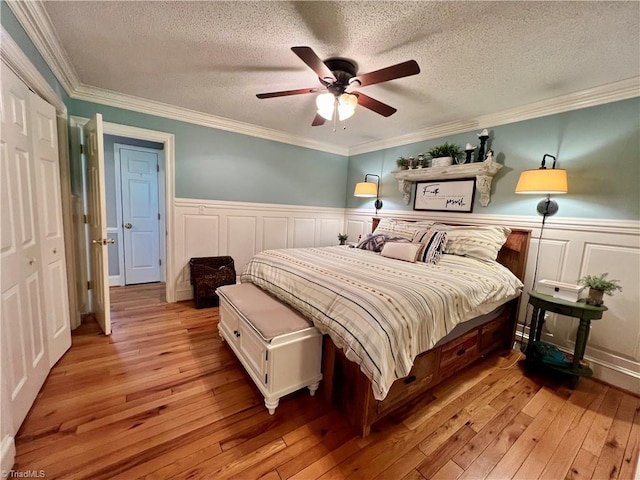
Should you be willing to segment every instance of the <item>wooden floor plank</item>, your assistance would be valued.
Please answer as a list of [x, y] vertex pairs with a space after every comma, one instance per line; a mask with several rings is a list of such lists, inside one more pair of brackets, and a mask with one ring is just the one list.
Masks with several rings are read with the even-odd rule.
[[[621, 479], [633, 478], [636, 472], [640, 473], [639, 469], [640, 453], [640, 404], [639, 402], [635, 409], [634, 420], [624, 455], [619, 477]], [[640, 475], [635, 475], [636, 479], [637, 480]]]
[[87, 321], [72, 333], [73, 345], [52, 370], [16, 438], [16, 470], [44, 471], [46, 478], [91, 480], [261, 478], [266, 480], [367, 478], [423, 480], [433, 478], [598, 478], [630, 479], [634, 477], [640, 444], [640, 398], [586, 378], [580, 380], [577, 391], [569, 391], [565, 384], [543, 375], [527, 373], [521, 364], [522, 354], [517, 350], [485, 358], [373, 426], [371, 435], [364, 439], [319, 397], [310, 397], [305, 390], [285, 396], [273, 416], [264, 408], [262, 396], [227, 345], [222, 342], [217, 332], [218, 308], [196, 309], [192, 302], [164, 304], [164, 284], [117, 287], [112, 294], [113, 335], [105, 337], [95, 322]]
[[556, 480], [560, 476], [569, 474], [570, 468], [595, 418], [596, 414], [604, 398], [608, 388], [599, 383], [594, 383], [592, 392], [596, 395], [588, 406], [585, 411], [575, 417], [572, 423], [563, 437], [560, 442], [562, 448], [557, 448], [555, 452], [549, 460], [545, 468], [540, 476], [540, 480]]
[[630, 433], [638, 403], [638, 400], [629, 396], [624, 396], [617, 411], [606, 439], [594, 471], [593, 477], [597, 479], [609, 479], [614, 480], [618, 478], [625, 450], [628, 443]]
[[499, 433], [493, 440], [473, 462], [465, 470], [460, 478], [467, 480], [472, 480], [485, 479], [498, 463], [510, 450], [514, 444], [527, 428], [534, 419], [520, 411]]
[[539, 477], [545, 468], [550, 459], [560, 446], [563, 437], [569, 428], [576, 416], [582, 414], [589, 404], [595, 395], [592, 395], [593, 384], [581, 383], [566, 401], [559, 410], [557, 415], [543, 434], [535, 439], [535, 446], [516, 473], [513, 478], [520, 480], [527, 480]]
[[[591, 479], [597, 463], [598, 458], [590, 452], [584, 449], [580, 449], [575, 458], [566, 477], [567, 480], [587, 480]], [[601, 479], [593, 479], [597, 480]]]

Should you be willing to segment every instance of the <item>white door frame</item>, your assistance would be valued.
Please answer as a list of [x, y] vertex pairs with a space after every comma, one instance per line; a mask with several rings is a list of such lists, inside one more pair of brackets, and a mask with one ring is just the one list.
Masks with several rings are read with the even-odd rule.
[[[166, 231], [165, 238], [165, 294], [167, 303], [176, 302], [174, 268], [174, 207], [173, 209], [175, 195], [174, 182], [175, 150], [175, 135], [170, 133], [145, 129], [141, 128], [108, 122], [103, 122], [104, 134], [113, 135], [151, 141], [164, 144], [164, 193], [165, 227]], [[74, 116], [70, 116], [71, 125], [82, 126], [90, 119]]]
[[[120, 143], [114, 143], [114, 169], [115, 173], [116, 215], [117, 233], [118, 243], [117, 242], [119, 266], [119, 275], [110, 277], [110, 285], [125, 286], [125, 256], [122, 225], [123, 221], [122, 186], [121, 159], [120, 150], [127, 149], [148, 152], [152, 152], [158, 154], [158, 172], [157, 177], [158, 199], [158, 203], [160, 218], [158, 225], [159, 234], [166, 231], [165, 220], [166, 213], [165, 211], [166, 207], [164, 199], [165, 181], [164, 171], [165, 167], [164, 156], [163, 150]], [[159, 258], [161, 262], [160, 269], [160, 281], [165, 283], [166, 279], [165, 268], [166, 270], [166, 254], [165, 241], [166, 235], [160, 235], [159, 252]]]

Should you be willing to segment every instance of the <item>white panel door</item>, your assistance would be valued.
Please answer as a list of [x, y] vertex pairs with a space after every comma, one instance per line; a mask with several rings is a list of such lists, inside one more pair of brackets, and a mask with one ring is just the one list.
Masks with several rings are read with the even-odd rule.
[[30, 102], [33, 153], [36, 172], [36, 180], [38, 204], [38, 218], [40, 247], [42, 258], [42, 278], [44, 286], [44, 300], [46, 316], [47, 336], [50, 367], [55, 364], [71, 345], [69, 305], [61, 199], [59, 162], [55, 108], [32, 92]]
[[158, 187], [158, 153], [141, 149], [121, 147], [120, 152], [122, 198], [125, 280], [126, 285], [160, 281], [159, 222]]
[[86, 154], [86, 170], [88, 207], [89, 213], [88, 220], [90, 247], [91, 292], [92, 310], [98, 323], [103, 331], [107, 335], [111, 334], [109, 285], [108, 276], [108, 258], [107, 247], [108, 243], [106, 213], [104, 155], [104, 146], [102, 118], [101, 114], [96, 114], [84, 127], [84, 131]]
[[[0, 143], [0, 174], [1, 214], [0, 253], [1, 265], [0, 286], [1, 296], [0, 327], [2, 367], [1, 371], [3, 387], [9, 390], [2, 395], [10, 397], [14, 433], [20, 427], [49, 371], [45, 320], [42, 295], [41, 260], [38, 231], [34, 160], [31, 154], [29, 114], [29, 90], [3, 63], [1, 68], [2, 88], [0, 114], [2, 123]], [[4, 436], [6, 426], [2, 428]]]

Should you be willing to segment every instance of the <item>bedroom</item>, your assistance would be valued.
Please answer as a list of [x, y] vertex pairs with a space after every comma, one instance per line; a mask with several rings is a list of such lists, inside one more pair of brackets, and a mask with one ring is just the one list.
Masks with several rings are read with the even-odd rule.
[[[349, 133], [366, 131], [365, 121], [383, 130], [392, 128], [389, 122], [411, 107], [402, 108], [410, 95], [399, 80], [376, 96], [399, 108], [399, 112], [388, 120], [359, 111], [344, 132], [331, 132], [330, 126], [301, 143], [288, 142], [292, 137], [280, 133], [274, 141], [264, 137], [265, 129], [241, 130], [242, 124], [224, 123], [220, 118], [143, 102], [125, 96], [89, 96], [81, 89], [71, 95], [53, 75], [41, 57], [48, 53], [46, 48], [35, 49], [6, 2], [2, 2], [2, 24], [62, 98], [70, 116], [89, 118], [99, 111], [107, 122], [174, 134], [175, 138], [175, 200], [173, 204], [175, 242], [172, 248], [175, 298], [179, 300], [190, 297], [187, 263], [191, 256], [231, 254], [240, 268], [255, 252], [274, 246], [334, 245], [337, 233], [347, 230], [350, 240], [367, 231], [374, 212], [371, 202], [352, 197], [353, 186], [371, 172], [382, 176], [381, 194], [385, 204], [379, 215], [424, 218], [403, 202], [396, 180], [390, 174], [399, 156], [415, 155], [446, 139], [460, 145], [475, 141], [482, 128], [490, 129], [493, 148], [505, 166], [493, 183], [491, 202], [486, 208], [476, 203], [472, 214], [457, 214], [455, 221], [477, 223], [501, 223], [533, 230], [530, 254], [534, 253], [541, 220], [534, 210], [538, 197], [521, 197], [513, 194], [519, 171], [539, 166], [543, 153], [557, 155], [560, 167], [569, 170], [569, 194], [557, 198], [561, 210], [545, 226], [538, 277], [573, 282], [584, 273], [610, 272], [612, 277], [621, 279], [625, 290], [606, 300], [610, 309], [603, 322], [593, 327], [587, 355], [598, 365], [598, 377], [630, 391], [637, 387], [640, 337], [638, 317], [638, 87], [637, 42], [624, 41], [630, 52], [626, 74], [618, 79], [630, 81], [587, 93], [584, 77], [615, 68], [604, 65], [574, 76], [565, 73], [565, 85], [546, 85], [544, 104], [531, 105], [536, 97], [524, 97], [517, 110], [509, 111], [506, 105], [498, 108], [500, 97], [489, 95], [480, 114], [445, 119], [413, 135], [417, 128], [393, 124], [395, 141], [360, 139], [347, 148], [344, 144]], [[275, 125], [289, 109], [289, 122], [307, 125], [313, 117], [314, 107], [297, 97], [283, 107], [276, 99], [256, 101], [254, 108], [266, 109]], [[264, 67], [282, 65], [312, 82], [316, 80], [289, 50], [294, 40], [272, 47], [278, 59], [270, 59]], [[552, 330], [557, 344], [569, 346], [575, 330], [573, 324], [556, 321]], [[598, 31], [637, 38], [637, 15], [625, 15], [629, 28], [602, 28]], [[455, 98], [439, 97], [432, 92], [420, 100], [436, 108], [438, 102], [457, 104]], [[412, 53], [389, 61], [369, 59], [370, 70], [414, 57]], [[308, 34], [299, 41], [325, 53], [318, 41]], [[258, 80], [248, 94], [271, 90], [271, 85]], [[477, 72], [458, 71], [472, 82], [485, 77]], [[281, 80], [283, 89], [304, 86], [285, 78]], [[491, 40], [506, 35], [495, 28], [487, 28]], [[484, 25], [496, 25], [498, 15], [485, 17]], [[496, 55], [483, 48], [481, 63]], [[484, 85], [489, 88], [500, 80], [496, 73]], [[541, 68], [539, 63], [529, 61], [526, 72]], [[429, 60], [419, 62], [424, 73], [430, 70]], [[621, 60], [610, 51], [610, 61], [615, 65]], [[209, 245], [201, 241], [205, 236], [211, 238]], [[322, 26], [313, 25], [322, 37]], [[476, 119], [470, 124], [456, 120]], [[564, 27], [572, 23], [566, 17]]]

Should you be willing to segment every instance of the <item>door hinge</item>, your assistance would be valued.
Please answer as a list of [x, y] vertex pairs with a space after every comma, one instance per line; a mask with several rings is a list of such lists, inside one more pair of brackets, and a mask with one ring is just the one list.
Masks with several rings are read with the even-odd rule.
[[157, 169], [158, 174], [160, 170], [159, 169], [159, 164], [156, 165]]
[[162, 219], [161, 218], [161, 214], [159, 212], [157, 218], [158, 216], [158, 220]]
[[83, 144], [79, 144], [80, 148], [80, 153], [83, 154], [85, 153], [84, 146]]
[[268, 349], [265, 353], [265, 361], [268, 361]]
[[162, 260], [160, 258], [159, 260], [159, 266], [163, 265], [162, 264]]
[[92, 285], [91, 281], [87, 281], [87, 290], [91, 290], [92, 289]]
[[82, 217], [84, 225], [85, 224], [89, 224], [89, 215], [84, 215]]
[[265, 374], [265, 384], [267, 384], [268, 376], [268, 374]]

